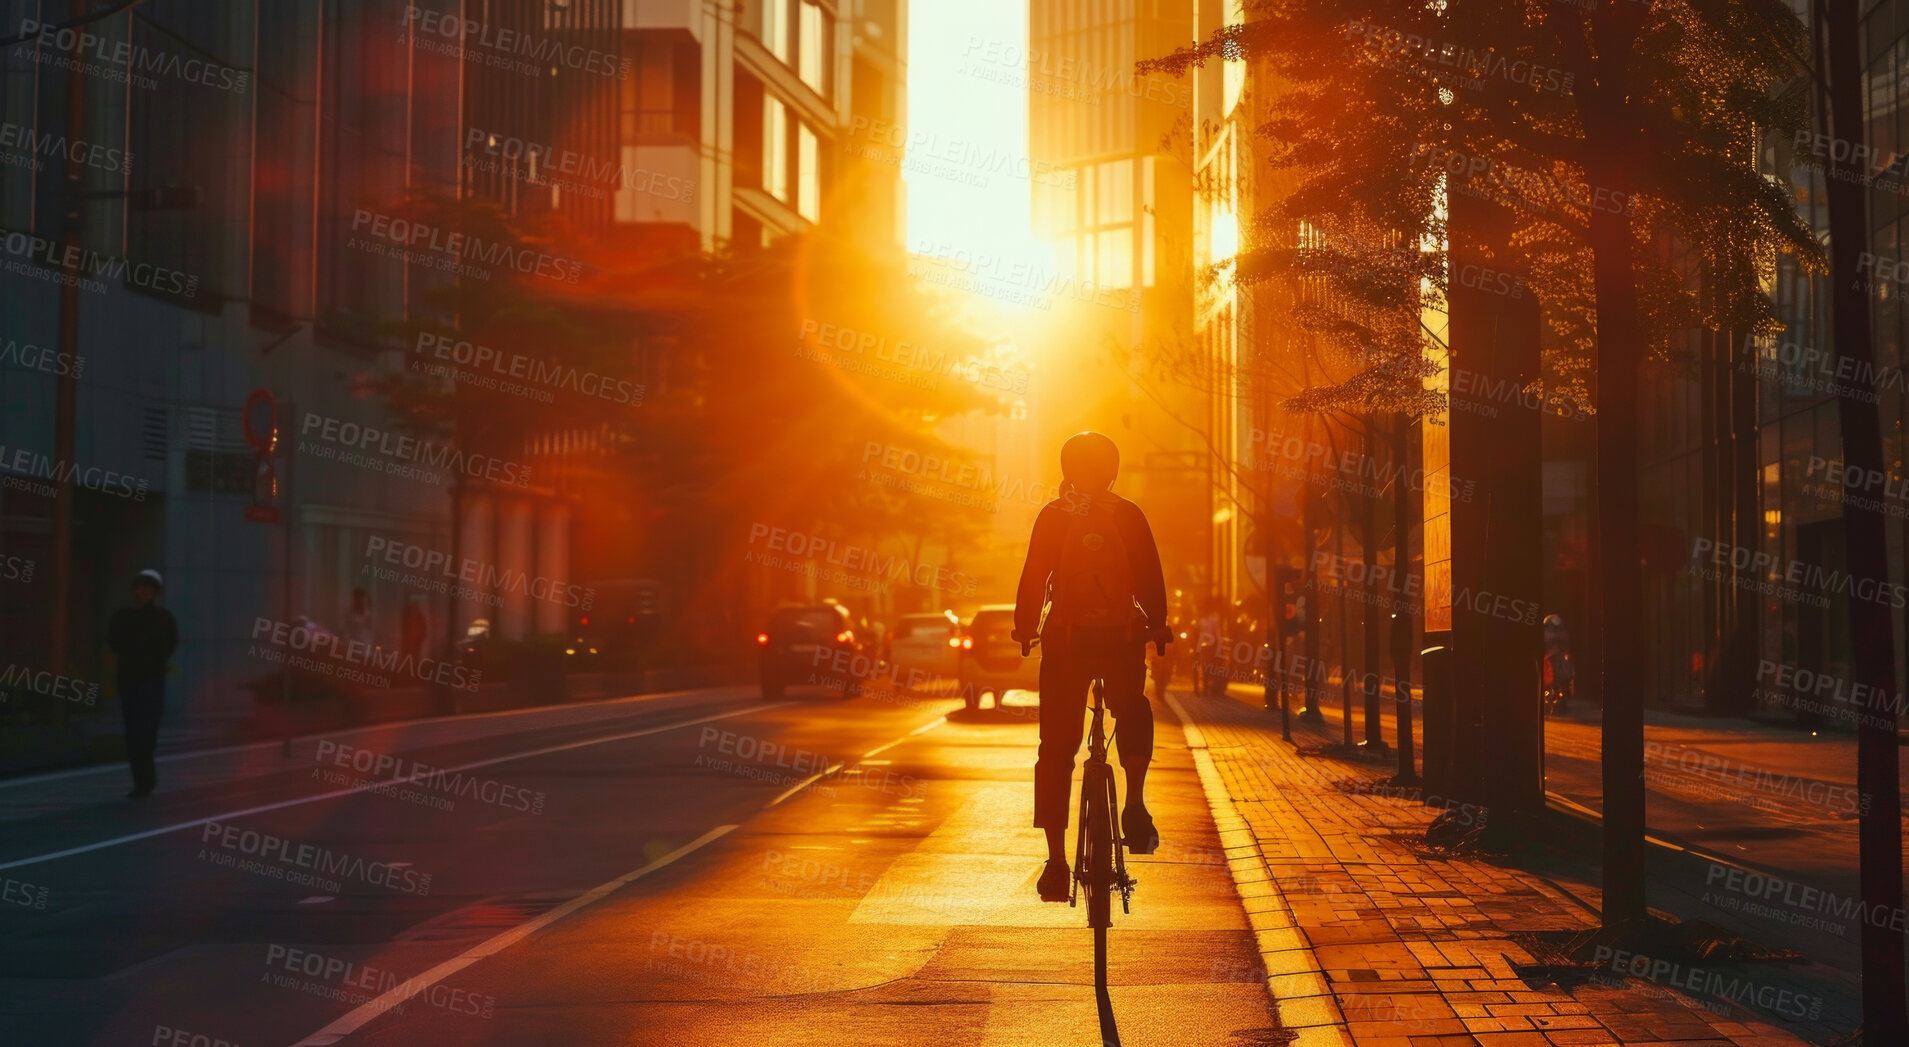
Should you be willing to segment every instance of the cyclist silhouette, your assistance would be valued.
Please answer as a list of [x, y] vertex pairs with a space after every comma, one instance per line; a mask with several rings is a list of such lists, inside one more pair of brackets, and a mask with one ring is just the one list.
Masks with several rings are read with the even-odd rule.
[[1064, 481], [1061, 496], [1043, 507], [1034, 524], [1016, 601], [1014, 638], [1026, 644], [1038, 636], [1044, 651], [1040, 669], [1040, 746], [1035, 772], [1034, 825], [1045, 830], [1049, 855], [1037, 887], [1043, 901], [1068, 901], [1071, 878], [1064, 844], [1074, 763], [1082, 741], [1084, 711], [1091, 680], [1104, 679], [1106, 705], [1115, 717], [1115, 744], [1128, 782], [1120, 832], [1132, 853], [1151, 854], [1160, 841], [1144, 801], [1144, 784], [1153, 744], [1153, 715], [1145, 694], [1145, 643], [1168, 643], [1166, 591], [1157, 548], [1142, 510], [1108, 490], [1118, 472], [1119, 452], [1109, 437], [1089, 431], [1068, 438], [1060, 453]]

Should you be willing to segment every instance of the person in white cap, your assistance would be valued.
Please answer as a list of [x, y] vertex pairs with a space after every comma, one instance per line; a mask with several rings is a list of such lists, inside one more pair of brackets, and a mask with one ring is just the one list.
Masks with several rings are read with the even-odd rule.
[[174, 617], [155, 602], [164, 582], [158, 570], [144, 569], [135, 576], [131, 589], [133, 605], [116, 611], [109, 628], [108, 644], [116, 660], [117, 687], [124, 717], [127, 758], [135, 784], [128, 798], [142, 798], [152, 794], [156, 784], [154, 757], [158, 728], [164, 705], [164, 683], [170, 657], [176, 649], [178, 638]]

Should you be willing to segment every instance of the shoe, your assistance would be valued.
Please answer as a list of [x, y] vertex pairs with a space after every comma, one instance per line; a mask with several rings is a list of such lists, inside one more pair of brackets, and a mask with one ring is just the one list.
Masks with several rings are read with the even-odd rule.
[[1122, 815], [1122, 837], [1130, 854], [1153, 854], [1159, 845], [1160, 838], [1148, 811], [1142, 806], [1127, 806]]
[[1041, 900], [1045, 902], [1066, 902], [1070, 899], [1072, 879], [1066, 860], [1049, 859], [1046, 864], [1037, 884]]
[[149, 797], [153, 792], [153, 788], [149, 787], [137, 787], [126, 793], [126, 798], [131, 799], [139, 799]]

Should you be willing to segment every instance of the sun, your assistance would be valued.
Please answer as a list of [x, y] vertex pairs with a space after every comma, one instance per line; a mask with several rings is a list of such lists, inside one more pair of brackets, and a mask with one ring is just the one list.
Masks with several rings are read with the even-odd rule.
[[961, 3], [914, 4], [910, 8], [905, 162], [907, 245], [912, 253], [946, 255], [958, 252], [1047, 265], [1053, 253], [1034, 234], [1031, 212], [1028, 147], [1027, 0], [965, 0]]

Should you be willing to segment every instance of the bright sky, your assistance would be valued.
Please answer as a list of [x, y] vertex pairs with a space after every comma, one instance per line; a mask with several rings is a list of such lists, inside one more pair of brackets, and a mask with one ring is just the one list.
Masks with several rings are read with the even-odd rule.
[[1042, 256], [1031, 233], [1029, 183], [1020, 173], [1027, 171], [1027, 0], [931, 0], [909, 4], [908, 111], [905, 181], [907, 186], [907, 246], [916, 253], [942, 253], [944, 244], [971, 252], [1010, 257]]

